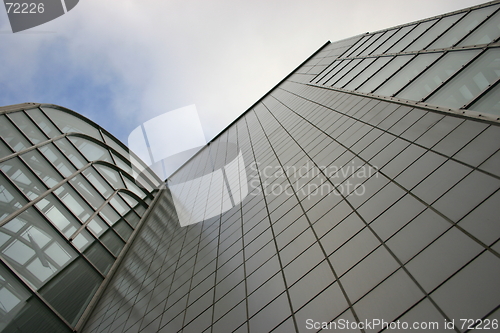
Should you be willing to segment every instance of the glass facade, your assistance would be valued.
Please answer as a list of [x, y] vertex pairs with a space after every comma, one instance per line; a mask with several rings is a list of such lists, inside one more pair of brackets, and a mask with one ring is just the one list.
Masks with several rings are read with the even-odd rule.
[[481, 329], [498, 330], [500, 313], [500, 137], [498, 81], [498, 0], [484, 5], [324, 45], [172, 175], [163, 190], [147, 171], [137, 176], [137, 159], [128, 157], [126, 148], [100, 127], [60, 107], [37, 105], [11, 107], [1, 114], [0, 173], [2, 190], [1, 237], [3, 321], [4, 331], [28, 332], [30, 323], [54, 332], [73, 330], [80, 332], [311, 332], [334, 330], [364, 332], [420, 330], [467, 332]]
[[[0, 303], [0, 332], [71, 332], [77, 325], [87, 307], [102, 284], [156, 193], [161, 182], [141, 164], [133, 166], [127, 149], [103, 129], [69, 110], [51, 105], [26, 104], [0, 108], [0, 145], [2, 149], [0, 157], [0, 200], [2, 208], [0, 218], [0, 272], [1, 276]], [[145, 171], [140, 176], [131, 172], [132, 168]]]

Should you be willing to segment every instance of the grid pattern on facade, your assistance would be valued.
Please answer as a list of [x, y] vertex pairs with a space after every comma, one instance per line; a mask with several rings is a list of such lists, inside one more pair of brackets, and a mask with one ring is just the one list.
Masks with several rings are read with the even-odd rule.
[[365, 93], [395, 97], [453, 109], [466, 109], [500, 116], [500, 104], [498, 100], [500, 71], [500, 51], [498, 43], [500, 36], [500, 5], [497, 1], [488, 6], [470, 9], [378, 32], [367, 34], [356, 42], [314, 77], [310, 82]]
[[[150, 242], [156, 233], [151, 231], [131, 252], [128, 268], [119, 272], [114, 283], [119, 292], [108, 291], [84, 332], [307, 332], [306, 320], [325, 321], [382, 319], [388, 321], [456, 321], [455, 331], [462, 332], [459, 318], [498, 318], [500, 299], [497, 276], [500, 272], [500, 234], [497, 203], [500, 197], [499, 149], [500, 129], [497, 125], [371, 99], [300, 83], [300, 71], [267, 96], [174, 175], [171, 180], [180, 183], [214, 171], [208, 157], [223, 158], [227, 153], [219, 148], [231, 142], [243, 152], [250, 192], [240, 205], [215, 218], [182, 228], [160, 219], [155, 223], [164, 223], [163, 238]], [[193, 201], [200, 188], [192, 188]], [[165, 199], [164, 210], [173, 204]]]
[[75, 327], [89, 302], [124, 247], [153, 198], [153, 191], [161, 182], [148, 171], [134, 175], [133, 169], [142, 170], [146, 167], [127, 151], [125, 147], [108, 133], [89, 121], [69, 111], [50, 105], [25, 104], [0, 110], [0, 236], [1, 282], [0, 332], [33, 332], [37, 331], [66, 332]]

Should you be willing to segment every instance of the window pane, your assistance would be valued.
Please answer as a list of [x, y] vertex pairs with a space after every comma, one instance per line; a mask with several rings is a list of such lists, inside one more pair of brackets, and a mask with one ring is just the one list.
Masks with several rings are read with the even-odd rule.
[[131, 196], [126, 193], [120, 192], [119, 194], [131, 207], [135, 207], [138, 203], [138, 201]]
[[346, 53], [342, 55], [342, 58], [351, 57], [349, 56], [354, 56], [354, 54], [367, 46], [372, 41], [370, 41], [373, 37], [373, 35], [369, 35], [371, 36], [365, 36], [356, 42]]
[[419, 24], [410, 32], [402, 39], [389, 49], [386, 53], [398, 53], [405, 49], [408, 45], [409, 44], [419, 36], [433, 24], [437, 21], [436, 20], [432, 20], [432, 21], [423, 22]]
[[91, 245], [94, 240], [94, 239], [90, 234], [88, 231], [84, 230], [80, 231], [77, 235], [71, 242], [78, 250], [82, 252], [83, 251]]
[[118, 196], [115, 195], [110, 201], [110, 203], [115, 209], [119, 214], [123, 215], [129, 211], [130, 209], [126, 203]]
[[78, 175], [69, 181], [77, 190], [91, 205], [94, 209], [98, 209], [104, 202], [103, 198], [88, 182], [82, 175]]
[[405, 35], [408, 31], [414, 27], [414, 25], [410, 25], [412, 26], [408, 26], [401, 28], [375, 50], [372, 54], [379, 54], [386, 53], [386, 50], [394, 44]]
[[35, 199], [46, 191], [46, 188], [42, 184], [30, 170], [17, 158], [12, 158], [0, 164], [0, 168], [18, 187], [28, 198], [32, 200]]
[[85, 257], [87, 257], [92, 264], [96, 266], [102, 274], [106, 275], [114, 262], [114, 257], [98, 242], [96, 242], [84, 252]]
[[131, 235], [133, 231], [133, 229], [124, 221], [126, 220], [121, 220], [120, 222], [116, 223], [113, 227], [118, 234], [126, 241], [128, 240]]
[[61, 133], [50, 121], [38, 108], [34, 108], [34, 109], [27, 110], [26, 112], [36, 123], [42, 130], [45, 134], [51, 138], [61, 134]]
[[51, 119], [59, 128], [63, 133], [69, 133], [73, 132], [80, 133], [91, 136], [101, 141], [102, 141], [101, 137], [98, 130], [93, 126], [76, 116], [70, 114], [63, 111], [48, 107], [42, 107], [42, 109]]
[[60, 182], [62, 178], [38, 151], [34, 150], [21, 155], [21, 156], [24, 161], [29, 165], [38, 176], [44, 182], [47, 187], [51, 188]]
[[74, 173], [76, 170], [74, 167], [63, 155], [54, 145], [48, 144], [38, 148], [41, 153], [47, 158], [64, 177], [67, 177]]
[[8, 223], [0, 228], [1, 232], [9, 236], [9, 239], [0, 246], [1, 257], [11, 264], [17, 272], [27, 280], [35, 289], [39, 288], [76, 258], [77, 254], [48, 224], [33, 208], [30, 208]]
[[428, 66], [438, 58], [443, 53], [429, 53], [418, 55], [410, 62], [373, 93], [380, 95], [391, 96], [400, 89], [408, 82], [412, 80], [415, 76], [419, 74]]
[[361, 84], [370, 77], [378, 70], [394, 57], [379, 57], [370, 65], [356, 77], [349, 83], [343, 88], [346, 89], [354, 90]]
[[0, 141], [0, 158], [2, 158], [6, 156], [11, 155], [12, 153], [11, 149], [1, 140]]
[[436, 93], [430, 97], [427, 101], [432, 104], [452, 108], [461, 108], [500, 77], [500, 49], [495, 48], [487, 51], [483, 55], [461, 71], [454, 79], [449, 82]]
[[68, 140], [66, 138], [55, 141], [56, 146], [60, 149], [73, 164], [79, 169], [86, 165], [87, 163], [80, 153], [70, 144]]
[[73, 189], [69, 185], [65, 184], [60, 187], [53, 192], [63, 201], [63, 202], [80, 220], [80, 221], [84, 222], [92, 215], [93, 211]]
[[120, 217], [115, 211], [115, 210], [110, 207], [109, 204], [103, 207], [100, 212], [100, 216], [110, 225], [112, 225], [116, 223], [120, 218]]
[[397, 31], [395, 30], [390, 30], [392, 31], [387, 31], [383, 33], [376, 34], [375, 36], [379, 36], [377, 40], [376, 40], [367, 48], [360, 53], [359, 56], [368, 55], [370, 54], [383, 43], [389, 38]]
[[429, 49], [434, 49], [450, 47], [454, 45], [467, 34], [473, 29], [479, 25], [485, 18], [495, 10], [499, 6], [494, 6], [492, 7], [486, 7], [479, 9], [474, 10], [468, 13], [467, 15], [429, 47]]
[[50, 194], [34, 205], [48, 218], [48, 220], [68, 238], [78, 229], [81, 225], [62, 203], [52, 194]]
[[491, 17], [485, 22], [475, 31], [461, 42], [457, 46], [467, 46], [483, 44], [487, 44], [492, 42], [497, 39], [500, 35], [500, 12], [498, 12]]
[[128, 178], [124, 177], [124, 179], [128, 189], [133, 192], [142, 199], [147, 195], [138, 187], [138, 186], [133, 183]]
[[500, 101], [499, 97], [500, 93], [500, 85], [498, 84], [494, 87], [487, 93], [483, 96], [475, 103], [470, 107], [468, 109], [495, 115], [500, 116]]
[[410, 45], [405, 51], [418, 51], [426, 48], [426, 46], [430, 43], [447, 29], [460, 18], [465, 14], [463, 13], [445, 17], [442, 18], [423, 35]]
[[479, 50], [470, 50], [466, 51], [449, 52], [441, 59], [402, 91], [396, 96], [398, 97], [416, 101], [419, 101], [435, 89], [443, 82], [462, 67], [462, 66], [469, 61], [481, 51]]
[[372, 63], [377, 58], [369, 58], [367, 59], [363, 59], [359, 65], [357, 66], [348, 73], [338, 81], [336, 82], [335, 86], [339, 87], [343, 87], [346, 84], [353, 78], [361, 72]]
[[[135, 228], [139, 222], [140, 220], [139, 216], [133, 211], [130, 212], [124, 216], [128, 223]], [[139, 206], [137, 207], [142, 207], [143, 209], [143, 206]], [[136, 209], [137, 211], [137, 208]]]
[[39, 291], [43, 298], [72, 325], [75, 325], [100, 285], [103, 279], [82, 257], [76, 260], [66, 269], [43, 288]]
[[324, 84], [329, 85], [339, 86], [334, 83], [337, 81], [349, 72], [363, 60], [361, 59], [355, 59], [350, 61], [349, 61], [347, 65], [343, 68], [336, 74], [327, 82]]
[[6, 217], [24, 206], [27, 202], [21, 194], [15, 188], [10, 185], [4, 176], [0, 173], [0, 222]]
[[370, 92], [373, 90], [390, 76], [401, 67], [407, 63], [413, 56], [411, 55], [405, 55], [401, 56], [397, 56], [383, 68], [369, 79], [369, 80], [356, 90], [363, 92]]
[[8, 115], [22, 132], [30, 139], [33, 144], [37, 144], [43, 142], [47, 140], [47, 138], [26, 115], [22, 112], [15, 112]]
[[117, 257], [124, 245], [124, 242], [114, 233], [112, 229], [110, 229], [100, 237], [100, 239], [107, 248]]
[[95, 169], [91, 168], [88, 168], [82, 172], [85, 176], [90, 182], [104, 197], [104, 198], [108, 198], [114, 191], [113, 190], [109, 185]]
[[122, 181], [121, 177], [117, 171], [106, 166], [102, 165], [94, 165], [94, 166], [102, 175], [106, 180], [108, 180], [115, 189], [125, 188], [125, 187]]
[[70, 140], [86, 158], [90, 161], [106, 161], [112, 163], [114, 163], [110, 156], [108, 150], [101, 146], [95, 143], [85, 139], [78, 137], [69, 137]]
[[4, 115], [0, 115], [0, 133], [2, 133], [2, 137], [5, 141], [14, 151], [18, 152], [23, 150], [31, 146], [31, 145]]

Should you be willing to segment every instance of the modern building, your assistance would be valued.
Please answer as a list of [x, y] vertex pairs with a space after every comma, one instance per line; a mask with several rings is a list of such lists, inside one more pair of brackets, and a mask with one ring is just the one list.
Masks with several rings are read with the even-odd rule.
[[500, 58], [500, 0], [478, 6], [325, 45], [251, 107], [180, 168], [163, 184], [125, 147], [99, 126], [64, 108], [48, 105], [24, 104], [1, 109], [0, 166], [2, 211], [0, 216], [1, 332], [309, 332], [336, 330], [362, 332], [420, 330], [456, 332], [498, 329], [500, 314]]

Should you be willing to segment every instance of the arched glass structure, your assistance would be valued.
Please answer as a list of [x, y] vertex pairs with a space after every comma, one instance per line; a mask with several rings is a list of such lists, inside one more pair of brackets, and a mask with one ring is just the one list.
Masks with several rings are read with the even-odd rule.
[[124, 251], [125, 245], [133, 238], [142, 218], [158, 192], [161, 182], [138, 158], [108, 132], [89, 120], [67, 109], [52, 105], [26, 103], [14, 106], [0, 108], [0, 285], [0, 332], [68, 332], [73, 331], [95, 295]]

